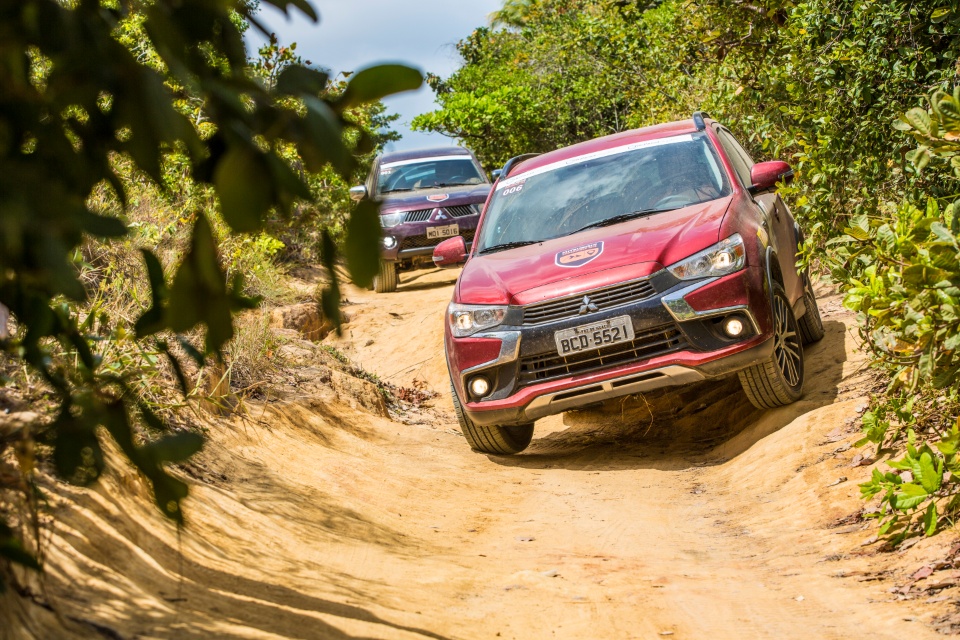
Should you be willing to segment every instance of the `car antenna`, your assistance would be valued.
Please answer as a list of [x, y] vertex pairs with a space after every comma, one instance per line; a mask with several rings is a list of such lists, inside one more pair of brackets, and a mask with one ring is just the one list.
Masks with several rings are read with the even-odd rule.
[[697, 111], [693, 113], [692, 118], [696, 127], [698, 131], [702, 131], [706, 129], [705, 119], [710, 118], [709, 113], [702, 111]]

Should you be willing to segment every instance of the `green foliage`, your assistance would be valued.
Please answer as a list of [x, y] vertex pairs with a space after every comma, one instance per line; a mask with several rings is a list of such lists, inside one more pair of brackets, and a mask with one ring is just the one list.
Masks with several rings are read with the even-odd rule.
[[835, 260], [843, 262], [834, 271], [845, 284], [845, 306], [859, 313], [862, 333], [875, 356], [894, 367], [891, 390], [902, 388], [912, 392], [923, 382], [941, 390], [956, 386], [960, 365], [960, 265], [957, 259], [959, 248], [957, 235], [950, 229], [957, 226], [952, 209], [947, 215], [942, 215], [935, 200], [930, 199], [923, 209], [906, 202], [897, 207], [890, 218], [869, 219], [865, 216], [854, 217], [842, 235], [829, 241]]
[[[249, 1], [157, 0], [150, 2], [25, 0], [0, 7], [0, 222], [0, 300], [15, 316], [20, 332], [0, 342], [0, 351], [40, 375], [59, 403], [57, 417], [39, 437], [53, 446], [53, 462], [66, 480], [86, 485], [102, 473], [104, 462], [98, 432], [105, 430], [151, 483], [157, 505], [172, 521], [183, 522], [180, 504], [188, 488], [165, 469], [198, 451], [203, 440], [194, 433], [173, 430], [142, 396], [144, 371], [165, 357], [187, 391], [183, 354], [201, 364], [220, 353], [234, 334], [233, 313], [255, 303], [245, 295], [240, 272], [223, 259], [214, 204], [231, 232], [262, 239], [265, 229], [279, 227], [316, 197], [315, 175], [352, 182], [383, 137], [370, 132], [388, 120], [381, 106], [368, 107], [365, 102], [420, 85], [420, 73], [399, 65], [369, 68], [331, 89], [325, 74], [305, 67], [273, 43], [277, 55], [258, 66], [248, 63], [242, 36], [248, 22], [257, 26]], [[130, 234], [125, 215], [136, 209], [142, 188], [149, 182], [161, 186], [180, 214], [167, 230], [188, 229], [186, 245], [167, 258], [144, 246], [142, 253], [150, 306], [138, 312], [135, 337], [95, 309], [103, 291], [84, 279], [84, 252]], [[378, 245], [368, 211], [359, 214], [347, 244], [353, 276], [363, 283], [378, 256]], [[0, 551], [8, 559], [32, 566], [32, 560], [18, 555], [5, 523], [0, 531]], [[325, 246], [331, 282], [328, 304], [337, 307], [336, 245]], [[306, 0], [265, 0], [286, 11], [292, 6], [315, 20], [316, 14]], [[120, 339], [142, 346], [110, 353]], [[136, 232], [167, 233], [144, 225]], [[93, 298], [92, 312], [77, 312]], [[204, 349], [193, 347], [195, 337], [202, 336]]]
[[941, 519], [955, 517], [960, 503], [960, 483], [957, 479], [960, 465], [957, 455], [960, 444], [960, 430], [956, 424], [933, 449], [928, 443], [917, 446], [916, 435], [909, 429], [905, 455], [899, 459], [887, 461], [887, 465], [895, 471], [882, 472], [873, 468], [871, 480], [860, 485], [862, 497], [866, 500], [879, 496], [879, 509], [866, 515], [880, 522], [878, 535], [883, 536], [894, 546], [916, 532], [929, 536], [937, 532]]
[[[879, 509], [871, 515], [881, 521], [880, 530], [895, 545], [916, 531], [929, 535], [937, 530], [939, 517], [954, 515], [960, 502], [960, 489], [953, 477], [960, 469], [956, 457], [960, 433], [955, 422], [948, 431], [941, 426], [944, 420], [956, 419], [960, 365], [960, 256], [958, 208], [955, 202], [943, 207], [930, 196], [920, 208], [907, 199], [880, 219], [856, 216], [832, 244], [832, 269], [845, 288], [844, 305], [858, 313], [861, 335], [873, 354], [875, 363], [891, 373], [888, 397], [880, 398], [863, 418], [864, 437], [857, 445], [875, 444], [878, 449], [897, 446], [903, 434], [907, 434], [906, 457], [886, 463], [902, 473], [873, 471], [872, 480], [860, 486], [865, 499], [880, 495]], [[959, 173], [954, 160], [960, 150], [960, 90], [955, 89], [952, 95], [938, 90], [930, 99], [930, 111], [914, 107], [894, 121], [895, 128], [910, 134], [920, 146], [904, 154], [918, 174], [923, 171], [944, 194], [954, 191]], [[926, 443], [917, 447], [918, 440], [935, 441], [935, 448]], [[918, 408], [928, 406], [925, 416]]]

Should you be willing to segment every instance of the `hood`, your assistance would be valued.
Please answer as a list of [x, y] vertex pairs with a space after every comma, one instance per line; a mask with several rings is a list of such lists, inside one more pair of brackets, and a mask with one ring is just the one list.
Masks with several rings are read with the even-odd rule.
[[657, 214], [606, 227], [602, 227], [524, 247], [483, 255], [475, 255], [467, 262], [459, 279], [457, 301], [469, 304], [526, 304], [651, 274], [719, 241], [720, 226], [732, 198], [728, 197], [674, 211]]
[[469, 204], [484, 204], [492, 186], [489, 182], [477, 185], [467, 185], [443, 188], [422, 189], [410, 192], [400, 192], [382, 195], [381, 214], [430, 208]]

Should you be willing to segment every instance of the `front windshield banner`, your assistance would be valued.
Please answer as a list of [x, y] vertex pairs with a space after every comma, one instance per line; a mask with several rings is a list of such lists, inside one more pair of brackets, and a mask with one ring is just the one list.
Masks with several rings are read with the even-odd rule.
[[391, 169], [402, 166], [414, 164], [435, 162], [444, 161], [460, 161], [469, 160], [468, 156], [458, 155], [453, 156], [442, 156], [424, 157], [405, 160], [392, 162], [381, 165], [381, 173], [383, 173], [385, 169]]
[[570, 158], [552, 163], [521, 173], [502, 181], [498, 185], [498, 189], [506, 190], [513, 186], [530, 178], [539, 175], [564, 167], [621, 154], [641, 149], [680, 142], [688, 142], [693, 139], [690, 133], [676, 136], [628, 144]]

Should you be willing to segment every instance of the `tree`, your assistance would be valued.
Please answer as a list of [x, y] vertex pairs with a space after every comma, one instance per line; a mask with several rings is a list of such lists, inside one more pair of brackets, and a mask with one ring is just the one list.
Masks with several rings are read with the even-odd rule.
[[[20, 328], [17, 335], [0, 340], [0, 350], [40, 374], [59, 402], [58, 418], [39, 435], [53, 446], [53, 461], [60, 476], [84, 485], [97, 479], [105, 464], [97, 429], [103, 427], [152, 485], [156, 504], [166, 516], [182, 524], [180, 504], [188, 488], [163, 468], [186, 459], [203, 445], [200, 435], [172, 430], [131, 392], [131, 372], [106, 370], [89, 335], [94, 313], [82, 318], [70, 304], [88, 296], [75, 265], [81, 243], [121, 237], [128, 232], [121, 218], [95, 212], [88, 202], [93, 191], [107, 186], [124, 206], [130, 194], [116, 167], [123, 159], [160, 185], [164, 166], [172, 155], [182, 157], [193, 181], [211, 187], [219, 198], [220, 214], [235, 234], [260, 231], [271, 212], [288, 217], [296, 202], [312, 198], [307, 184], [281, 153], [291, 147], [308, 173], [331, 167], [344, 178], [351, 176], [359, 155], [371, 151], [376, 141], [349, 115], [352, 108], [422, 84], [420, 72], [398, 64], [361, 69], [333, 96], [325, 73], [296, 62], [285, 66], [269, 84], [255, 78], [248, 65], [241, 33], [248, 23], [261, 30], [251, 2], [194, 0], [25, 0], [0, 4], [0, 302], [11, 310]], [[184, 211], [194, 226], [183, 259], [168, 278], [155, 254], [145, 250], [142, 257], [152, 288], [152, 305], [135, 322], [138, 339], [155, 340], [183, 381], [179, 355], [168, 345], [174, 340], [199, 363], [218, 355], [233, 335], [232, 314], [254, 303], [243, 295], [241, 279], [226, 282], [206, 211]], [[367, 285], [377, 270], [379, 223], [376, 203], [357, 207], [346, 224], [345, 255], [353, 280]], [[36, 567], [9, 526], [0, 521], [0, 557]], [[327, 313], [337, 318], [336, 246], [325, 232], [323, 255], [333, 281], [323, 298]], [[286, 12], [294, 7], [314, 21], [318, 17], [306, 0], [265, 0]], [[33, 436], [20, 426], [0, 435], [0, 452]], [[143, 31], [144, 50], [124, 42], [124, 26]], [[52, 344], [74, 353], [75, 366], [50, 357]], [[134, 429], [140, 423], [163, 435], [143, 443]], [[194, 346], [181, 334], [200, 329], [204, 344]]]

